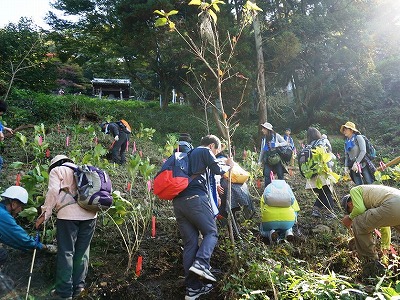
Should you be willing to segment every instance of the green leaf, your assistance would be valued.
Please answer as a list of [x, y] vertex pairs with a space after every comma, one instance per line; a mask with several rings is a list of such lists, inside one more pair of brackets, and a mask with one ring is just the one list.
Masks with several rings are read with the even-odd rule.
[[211, 10], [208, 11], [208, 12], [212, 19], [213, 19], [214, 23], [215, 25], [217, 21], [217, 15]]
[[166, 14], [163, 10], [159, 11], [161, 10], [155, 10], [154, 13], [158, 14], [165, 17], [166, 15]]
[[170, 11], [168, 14], [167, 12], [167, 16], [170, 16], [178, 14], [180, 12], [177, 10], [174, 10]]
[[155, 27], [161, 27], [166, 25], [168, 21], [167, 19], [163, 17], [164, 18], [158, 18], [155, 22]]
[[201, 3], [201, 0], [191, 0], [188, 5], [197, 5], [197, 6], [201, 5], [202, 1]]

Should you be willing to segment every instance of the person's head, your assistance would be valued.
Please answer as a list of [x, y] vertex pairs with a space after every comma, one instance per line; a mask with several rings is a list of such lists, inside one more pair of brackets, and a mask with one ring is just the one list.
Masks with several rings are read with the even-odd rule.
[[4, 203], [9, 211], [13, 217], [15, 217], [22, 211], [23, 207], [27, 204], [28, 200], [28, 192], [23, 187], [19, 186], [11, 186], [5, 190], [0, 196], [2, 197], [2, 203]]
[[99, 125], [101, 129], [102, 132], [105, 132], [107, 124], [109, 123], [107, 122], [101, 122]]
[[264, 135], [269, 135], [273, 132], [273, 128], [272, 124], [268, 122], [263, 122], [265, 123], [261, 124], [261, 128]]
[[285, 135], [289, 136], [291, 133], [291, 129], [290, 128], [286, 128], [285, 131]]
[[63, 163], [68, 162], [73, 162], [73, 160], [69, 158], [65, 155], [57, 155], [51, 160], [50, 165], [48, 170], [48, 174], [54, 168], [62, 165]]
[[352, 212], [353, 208], [353, 203], [350, 194], [346, 194], [348, 195], [343, 196], [341, 200], [341, 205], [346, 214], [350, 214]]
[[217, 136], [213, 135], [208, 135], [204, 137], [203, 137], [200, 142], [201, 146], [209, 147], [213, 153], [215, 155], [216, 155], [221, 152], [221, 142], [219, 138]]
[[190, 134], [186, 133], [180, 133], [179, 137], [179, 141], [185, 141], [189, 143], [192, 143], [192, 140]]
[[350, 137], [355, 133], [360, 133], [353, 122], [348, 121], [343, 125], [341, 125], [340, 132], [346, 137]]
[[8, 107], [6, 102], [4, 101], [0, 101], [0, 116], [4, 114], [7, 110]]
[[307, 131], [307, 144], [311, 144], [312, 141], [318, 140], [322, 138], [322, 136], [320, 132], [317, 128], [313, 127], [309, 127]]

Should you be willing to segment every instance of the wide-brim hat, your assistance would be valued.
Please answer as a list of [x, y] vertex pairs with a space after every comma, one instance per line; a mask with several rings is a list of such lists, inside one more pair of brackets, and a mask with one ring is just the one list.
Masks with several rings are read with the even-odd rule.
[[262, 126], [262, 127], [269, 130], [273, 130], [273, 128], [272, 124], [268, 123], [270, 122], [266, 122], [260, 125]]
[[49, 169], [50, 170], [55, 167], [56, 164], [62, 160], [66, 162], [73, 162], [70, 158], [65, 155], [57, 155], [51, 160], [50, 164]]
[[358, 128], [357, 130], [355, 124], [352, 122], [349, 121], [347, 122], [343, 125], [341, 125], [340, 132], [343, 133], [344, 128], [347, 128], [359, 133], [359, 132]]

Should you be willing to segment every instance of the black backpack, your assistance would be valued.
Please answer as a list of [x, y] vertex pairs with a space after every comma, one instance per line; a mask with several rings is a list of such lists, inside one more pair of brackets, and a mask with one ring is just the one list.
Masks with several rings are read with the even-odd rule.
[[297, 161], [298, 159], [298, 164], [301, 176], [302, 175], [305, 179], [305, 176], [303, 172], [301, 167], [307, 162], [309, 161], [312, 156], [312, 150], [316, 148], [318, 146], [322, 144], [323, 139], [321, 139], [314, 141], [312, 144], [308, 145], [301, 150], [298, 154]]

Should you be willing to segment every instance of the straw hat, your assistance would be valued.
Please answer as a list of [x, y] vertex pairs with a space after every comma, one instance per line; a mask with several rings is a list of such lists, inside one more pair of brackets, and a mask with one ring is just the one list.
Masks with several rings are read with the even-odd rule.
[[271, 124], [267, 122], [264, 123], [260, 125], [264, 128], [272, 131], [273, 129], [273, 128], [272, 124]]
[[360, 133], [358, 129], [356, 129], [355, 124], [352, 122], [349, 121], [347, 122], [343, 125], [341, 126], [340, 131], [342, 134], [345, 127], [346, 128], [353, 130], [355, 132], [356, 132]]

